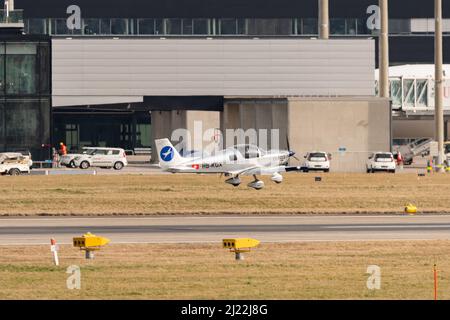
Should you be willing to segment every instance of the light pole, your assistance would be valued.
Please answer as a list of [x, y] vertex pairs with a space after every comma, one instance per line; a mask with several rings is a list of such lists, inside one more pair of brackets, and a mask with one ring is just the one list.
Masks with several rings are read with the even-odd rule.
[[443, 49], [442, 26], [442, 0], [435, 0], [435, 138], [438, 144], [437, 171], [442, 172], [444, 171], [442, 167], [444, 160], [444, 124], [443, 101]]
[[380, 14], [380, 22], [381, 28], [379, 38], [379, 96], [385, 98], [389, 98], [389, 41], [388, 18], [388, 0], [379, 0]]
[[329, 39], [329, 0], [319, 0], [319, 38], [322, 39]]

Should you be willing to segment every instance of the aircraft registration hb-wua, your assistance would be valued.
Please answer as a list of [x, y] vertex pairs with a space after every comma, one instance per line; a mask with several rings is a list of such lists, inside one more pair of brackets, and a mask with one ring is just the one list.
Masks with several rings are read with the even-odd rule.
[[252, 175], [255, 179], [247, 186], [258, 190], [264, 188], [264, 182], [258, 179], [256, 175], [271, 175], [271, 180], [279, 185], [283, 180], [283, 176], [279, 173], [295, 171], [300, 171], [301, 167], [289, 167], [288, 162], [291, 157], [295, 157], [295, 153], [291, 151], [285, 151], [277, 150], [265, 151], [254, 145], [246, 144], [242, 145], [238, 145], [222, 150], [211, 156], [189, 157], [182, 157], [168, 139], [155, 140], [160, 166], [164, 171], [174, 173], [223, 174], [229, 178], [225, 182], [236, 187], [241, 184], [240, 175], [248, 176]]

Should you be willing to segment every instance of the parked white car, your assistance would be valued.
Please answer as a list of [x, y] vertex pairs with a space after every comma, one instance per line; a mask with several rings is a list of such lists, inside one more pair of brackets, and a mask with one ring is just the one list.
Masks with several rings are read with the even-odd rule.
[[367, 169], [367, 173], [373, 173], [376, 171], [384, 171], [388, 172], [395, 173], [396, 169], [396, 162], [392, 153], [390, 152], [377, 152], [373, 154], [369, 157], [369, 158], [366, 165]]
[[319, 151], [315, 151], [313, 152], [309, 152], [305, 157], [306, 160], [303, 166], [305, 172], [306, 171], [320, 171], [329, 172], [330, 170], [330, 155], [325, 152]]
[[6, 175], [8, 174], [12, 176], [20, 175], [26, 173], [30, 174], [30, 160], [25, 157], [19, 153], [0, 153], [0, 175]]
[[81, 156], [85, 154], [90, 150], [96, 149], [93, 147], [83, 147], [80, 153], [71, 153], [60, 157], [60, 165], [72, 168], [75, 168], [76, 166], [74, 160], [76, 157]]
[[116, 148], [102, 148], [98, 148], [90, 149], [84, 154], [76, 156], [73, 160], [76, 167], [83, 169], [87, 169], [90, 167], [113, 168], [116, 170], [120, 170], [124, 167], [128, 165], [126, 154], [124, 149]]

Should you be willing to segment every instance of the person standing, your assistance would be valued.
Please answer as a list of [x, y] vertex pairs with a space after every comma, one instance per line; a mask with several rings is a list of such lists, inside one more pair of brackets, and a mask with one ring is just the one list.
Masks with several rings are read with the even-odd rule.
[[59, 155], [55, 147], [53, 147], [52, 150], [52, 167], [54, 168], [58, 168], [59, 166]]
[[62, 156], [67, 155], [67, 149], [66, 145], [62, 142], [60, 142], [60, 155]]

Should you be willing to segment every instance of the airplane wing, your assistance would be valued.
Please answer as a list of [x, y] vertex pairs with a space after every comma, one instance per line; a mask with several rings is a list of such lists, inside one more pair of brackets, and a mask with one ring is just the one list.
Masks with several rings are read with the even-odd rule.
[[230, 174], [235, 175], [272, 175], [275, 173], [301, 171], [304, 169], [301, 167], [292, 167], [282, 166], [268, 167], [254, 166], [256, 167], [247, 168], [243, 170], [239, 171], [229, 172]]

